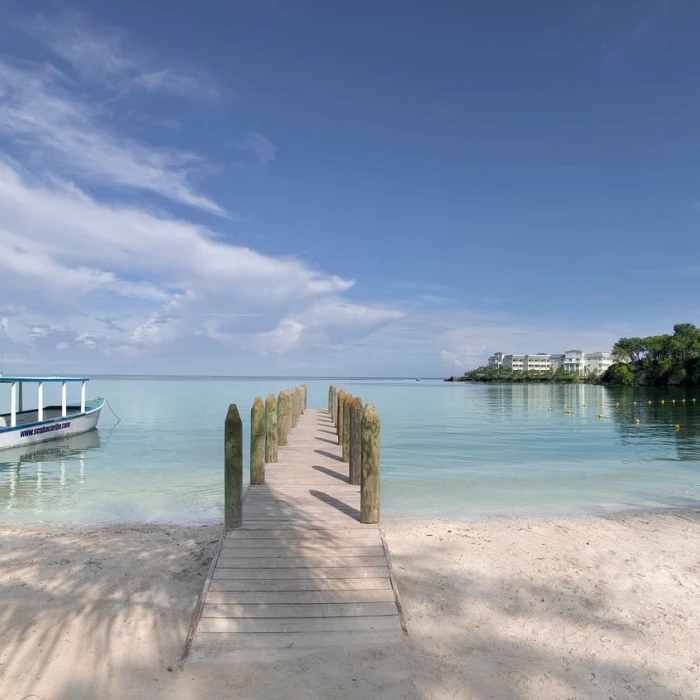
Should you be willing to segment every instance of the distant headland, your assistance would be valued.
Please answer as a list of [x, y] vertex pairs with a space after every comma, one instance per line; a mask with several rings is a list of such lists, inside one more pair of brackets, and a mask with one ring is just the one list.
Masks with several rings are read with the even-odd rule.
[[488, 359], [488, 365], [468, 371], [463, 375], [449, 377], [444, 381], [453, 382], [553, 383], [594, 383], [629, 386], [700, 386], [700, 329], [691, 323], [675, 324], [672, 334], [644, 337], [624, 337], [619, 339], [610, 352], [586, 352], [579, 350], [571, 350], [558, 354], [539, 353], [522, 355], [495, 353]]

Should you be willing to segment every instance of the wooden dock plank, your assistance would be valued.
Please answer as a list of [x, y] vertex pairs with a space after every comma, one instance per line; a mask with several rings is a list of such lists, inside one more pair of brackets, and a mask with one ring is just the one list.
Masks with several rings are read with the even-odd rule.
[[285, 580], [273, 580], [245, 579], [241, 580], [223, 579], [213, 579], [209, 591], [249, 592], [254, 591], [262, 592], [319, 591], [372, 590], [392, 589], [390, 578], [380, 578], [347, 579]]
[[222, 579], [235, 580], [255, 580], [259, 581], [272, 580], [292, 580], [341, 579], [378, 578], [388, 577], [388, 567], [321, 567], [306, 569], [301, 568], [291, 569], [238, 568], [232, 569], [223, 568], [219, 570], [218, 565], [213, 576], [214, 580]]
[[380, 567], [386, 565], [386, 559], [384, 553], [378, 556], [357, 557], [353, 556], [337, 556], [322, 552], [320, 556], [310, 553], [305, 556], [289, 557], [236, 557], [230, 558], [223, 555], [219, 557], [217, 568], [231, 568], [238, 569], [251, 567], [268, 569], [283, 568], [303, 568], [336, 567], [352, 568], [361, 567]]
[[269, 557], [280, 558], [293, 558], [302, 556], [316, 557], [320, 556], [349, 557], [385, 556], [384, 550], [382, 546], [368, 547], [339, 547], [317, 546], [316, 547], [289, 545], [289, 546], [253, 548], [247, 547], [226, 547], [221, 554], [221, 558], [234, 559], [240, 559], [248, 557], [255, 558], [265, 558]]
[[377, 525], [360, 524], [360, 487], [347, 484], [348, 465], [340, 461], [340, 450], [325, 412], [308, 410], [290, 433], [288, 445], [279, 448], [278, 462], [265, 467], [265, 484], [249, 488], [243, 504], [243, 527], [226, 534], [208, 588], [191, 651], [201, 658], [210, 652], [264, 648], [307, 647], [332, 643], [395, 641], [402, 639], [400, 616], [390, 576], [386, 550]]
[[243, 619], [274, 618], [315, 618], [376, 616], [399, 615], [395, 603], [391, 602], [345, 603], [324, 603], [256, 604], [217, 604], [209, 603], [205, 604], [202, 614], [202, 618], [230, 618]]
[[315, 603], [357, 603], [390, 602], [394, 605], [395, 598], [392, 589], [357, 589], [353, 590], [302, 591], [280, 592], [234, 592], [210, 591], [207, 597], [207, 604], [292, 604]]

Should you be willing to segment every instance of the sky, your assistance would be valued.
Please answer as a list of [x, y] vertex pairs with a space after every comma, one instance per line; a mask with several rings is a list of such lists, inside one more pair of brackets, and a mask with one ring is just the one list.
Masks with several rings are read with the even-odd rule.
[[620, 336], [668, 333], [675, 322], [700, 322], [700, 90], [699, 2], [632, 0], [451, 2], [224, 0], [47, 2], [0, 0], [0, 339], [5, 372], [446, 377], [483, 364], [493, 351], [520, 353], [609, 350]]

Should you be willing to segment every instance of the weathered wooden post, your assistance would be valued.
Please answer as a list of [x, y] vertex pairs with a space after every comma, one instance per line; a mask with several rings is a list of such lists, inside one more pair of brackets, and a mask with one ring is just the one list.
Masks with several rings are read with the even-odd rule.
[[378, 523], [380, 510], [380, 420], [375, 408], [372, 404], [367, 404], [364, 410], [362, 418], [361, 493], [361, 522], [365, 524]]
[[231, 403], [226, 417], [224, 434], [225, 446], [225, 529], [235, 529], [242, 526], [242, 484], [243, 450], [242, 421], [236, 405]]
[[296, 387], [291, 390], [291, 424], [292, 428], [296, 427], [298, 420], [298, 393]]
[[337, 410], [337, 421], [336, 425], [338, 437], [338, 444], [342, 446], [342, 440], [343, 422], [344, 418], [343, 414], [345, 391], [341, 389], [338, 393]]
[[330, 412], [331, 420], [335, 428], [336, 422], [337, 397], [337, 388], [334, 386], [331, 387]]
[[307, 406], [307, 387], [305, 384], [301, 385], [301, 396], [302, 400], [301, 409], [301, 413], [304, 414], [306, 410]]
[[278, 460], [278, 437], [277, 414], [277, 405], [276, 400], [273, 394], [269, 394], [265, 403], [265, 433], [266, 437], [265, 450], [265, 463], [276, 463]]
[[333, 387], [334, 386], [330, 385], [328, 391], [328, 409], [327, 411], [329, 416], [332, 417], [332, 405]]
[[264, 484], [265, 478], [265, 410], [261, 397], [256, 397], [251, 410], [251, 436], [250, 459], [250, 481], [251, 485], [259, 485]]
[[351, 409], [353, 398], [352, 394], [346, 394], [344, 399], [343, 414], [343, 430], [342, 449], [341, 454], [343, 463], [349, 463], [350, 445], [350, 431]]
[[288, 443], [288, 437], [290, 418], [290, 405], [291, 399], [288, 391], [284, 390], [280, 392], [278, 402], [278, 446], [286, 446]]
[[358, 397], [354, 397], [351, 408], [350, 437], [349, 476], [349, 484], [358, 486], [361, 482], [361, 453], [362, 447], [361, 443], [362, 435], [362, 400]]

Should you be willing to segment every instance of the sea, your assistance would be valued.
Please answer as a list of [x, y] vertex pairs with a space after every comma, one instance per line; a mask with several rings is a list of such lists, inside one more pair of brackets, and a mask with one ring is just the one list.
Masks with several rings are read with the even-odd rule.
[[[20, 450], [0, 451], [0, 524], [61, 523], [85, 524], [143, 522], [179, 523], [220, 522], [223, 517], [223, 424], [230, 403], [238, 405], [247, 437], [252, 400], [304, 382], [308, 388], [308, 407], [326, 408], [330, 382], [376, 406], [381, 420], [381, 520], [430, 519], [480, 520], [490, 518], [536, 517], [700, 506], [700, 390], [603, 387], [590, 385], [448, 383], [435, 379], [345, 379], [198, 377], [95, 377], [88, 385], [88, 395], [107, 398], [97, 431]], [[45, 403], [60, 402], [56, 387], [45, 385]], [[1, 411], [9, 410], [9, 391], [0, 394]], [[31, 407], [30, 386], [25, 391], [25, 407]], [[248, 464], [247, 439], [243, 465]]]

